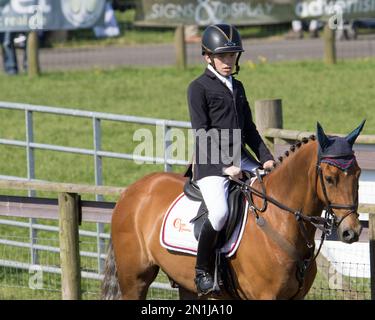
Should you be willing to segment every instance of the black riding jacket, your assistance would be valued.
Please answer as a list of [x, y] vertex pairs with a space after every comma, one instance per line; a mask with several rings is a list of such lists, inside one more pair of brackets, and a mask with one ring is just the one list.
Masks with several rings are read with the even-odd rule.
[[[204, 73], [190, 84], [188, 90], [188, 102], [192, 128], [198, 131], [203, 130], [208, 133], [210, 129], [217, 129], [217, 131], [224, 129], [229, 129], [231, 139], [233, 129], [240, 129], [241, 135], [240, 147], [241, 153], [257, 162], [244, 146], [247, 144], [262, 163], [274, 158], [266, 146], [257, 130], [252, 118], [251, 112], [242, 83], [232, 77], [233, 93], [208, 68]], [[223, 169], [232, 166], [220, 156], [219, 161], [211, 161], [211, 144], [214, 144], [213, 148], [217, 148], [221, 150], [221, 140], [209, 139], [206, 147], [196, 136], [193, 164], [193, 179], [198, 180], [207, 176], [224, 176]], [[232, 140], [229, 139], [230, 154], [233, 155], [233, 151], [239, 149], [233, 148]], [[207, 161], [200, 161], [198, 155], [206, 154]]]

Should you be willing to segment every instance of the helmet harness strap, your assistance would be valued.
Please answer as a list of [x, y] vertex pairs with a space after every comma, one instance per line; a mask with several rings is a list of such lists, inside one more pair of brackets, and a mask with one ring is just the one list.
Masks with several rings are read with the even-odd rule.
[[213, 54], [211, 53], [206, 54], [208, 55], [209, 60], [209, 64], [217, 71], [213, 57]]
[[242, 52], [239, 52], [236, 60], [236, 65], [235, 63], [236, 71], [230, 75], [233, 75], [231, 76], [238, 74], [240, 70], [239, 62]]

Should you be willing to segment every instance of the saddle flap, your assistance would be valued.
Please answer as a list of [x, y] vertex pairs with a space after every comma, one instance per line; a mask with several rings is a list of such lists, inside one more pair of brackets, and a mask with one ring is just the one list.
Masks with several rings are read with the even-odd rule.
[[233, 183], [233, 188], [229, 192], [228, 202], [229, 212], [229, 216], [227, 222], [225, 226], [225, 241], [229, 240], [237, 225], [240, 224], [243, 219], [243, 216], [246, 214], [245, 209], [245, 198], [243, 194], [238, 185]]
[[[230, 239], [236, 227], [243, 219], [245, 212], [245, 198], [240, 189], [236, 183], [231, 181], [229, 186], [228, 205], [229, 211], [228, 218], [220, 237], [221, 238], [220, 243], [226, 243]], [[201, 229], [204, 222], [208, 217], [208, 210], [202, 198], [202, 203], [198, 210], [197, 215], [189, 222], [194, 224], [194, 237], [198, 240]], [[187, 192], [191, 192], [192, 188], [199, 188], [193, 192], [199, 191], [200, 195], [199, 187], [195, 185]], [[185, 186], [188, 184], [186, 182]]]

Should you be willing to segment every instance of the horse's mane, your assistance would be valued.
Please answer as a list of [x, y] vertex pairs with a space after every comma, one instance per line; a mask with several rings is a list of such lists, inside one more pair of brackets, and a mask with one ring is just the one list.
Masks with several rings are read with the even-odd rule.
[[291, 145], [289, 150], [285, 151], [284, 155], [278, 157], [274, 164], [272, 169], [268, 171], [268, 174], [273, 172], [274, 170], [282, 165], [284, 159], [288, 157], [298, 151], [303, 144], [306, 144], [310, 142], [310, 141], [314, 141], [316, 140], [316, 136], [314, 135], [312, 135], [307, 138], [305, 137], [301, 139], [302, 140], [295, 143], [296, 144]]

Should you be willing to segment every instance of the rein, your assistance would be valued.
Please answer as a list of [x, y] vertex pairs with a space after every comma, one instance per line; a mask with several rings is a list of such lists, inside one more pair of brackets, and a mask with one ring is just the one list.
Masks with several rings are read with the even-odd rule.
[[[333, 227], [332, 219], [326, 216], [325, 218], [313, 216], [304, 215], [301, 210], [295, 210], [285, 205], [273, 198], [267, 195], [265, 191], [265, 187], [261, 176], [257, 169], [256, 174], [262, 188], [261, 192], [249, 185], [236, 178], [229, 178], [239, 184], [242, 191], [250, 205], [250, 207], [255, 215], [256, 219], [258, 225], [263, 225], [264, 222], [257, 212], [265, 212], [267, 205], [267, 201], [273, 204], [283, 210], [293, 214], [300, 227], [300, 231], [305, 241], [307, 246], [310, 251], [309, 258], [303, 260], [298, 262], [298, 268], [297, 279], [299, 282], [299, 288], [297, 293], [302, 289], [304, 277], [306, 271], [311, 264], [318, 256], [326, 236], [331, 234]], [[322, 231], [321, 241], [317, 252], [314, 256], [314, 244], [308, 238], [307, 230], [303, 222], [308, 222], [316, 228]], [[252, 198], [252, 193], [264, 200], [261, 208], [256, 207]]]
[[[256, 174], [262, 188], [261, 192], [251, 186], [236, 178], [231, 177], [229, 178], [241, 186], [240, 187], [249, 203], [251, 208], [256, 216], [257, 221], [260, 218], [257, 212], [265, 212], [267, 205], [267, 201], [273, 204], [283, 210], [295, 215], [297, 221], [302, 221], [308, 222], [316, 228], [320, 230], [324, 233], [330, 235], [333, 228], [333, 224], [331, 219], [313, 216], [308, 216], [303, 214], [301, 210], [296, 210], [292, 209], [273, 198], [267, 195], [263, 181], [257, 169]], [[257, 208], [251, 196], [253, 194], [257, 195], [264, 200], [262, 208]], [[307, 238], [308, 247], [311, 248], [312, 246]]]

